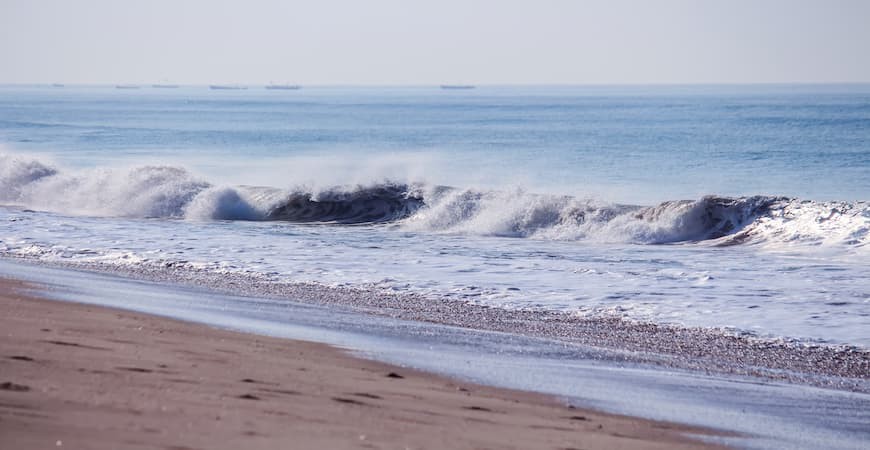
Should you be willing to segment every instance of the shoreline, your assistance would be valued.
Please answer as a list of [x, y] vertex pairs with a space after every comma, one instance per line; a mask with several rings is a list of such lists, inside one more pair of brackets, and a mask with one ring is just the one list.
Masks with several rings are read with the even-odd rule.
[[431, 323], [485, 331], [492, 331], [561, 341], [607, 352], [610, 359], [694, 372], [768, 380], [862, 393], [870, 393], [870, 349], [846, 345], [814, 344], [731, 334], [718, 330], [626, 321], [618, 318], [585, 318], [559, 312], [513, 310], [490, 307], [449, 299], [432, 299], [418, 294], [386, 292], [356, 287], [336, 287], [304, 283], [278, 283], [245, 274], [217, 273], [169, 264], [163, 267], [127, 267], [85, 263], [54, 263], [18, 257], [1, 257], [12, 262], [128, 277], [132, 279], [199, 288], [211, 292], [297, 302], [315, 305], [346, 308], [352, 312], [396, 319]]
[[709, 430], [573, 408], [547, 395], [477, 385], [410, 369], [357, 358], [340, 349], [324, 344], [247, 334], [125, 310], [38, 298], [26, 283], [0, 277], [0, 304], [6, 312], [0, 317], [6, 337], [0, 341], [0, 441], [26, 448], [61, 446], [96, 448], [135, 448], [160, 445], [181, 448], [273, 448], [291, 443], [297, 447], [368, 448], [470, 448], [492, 445], [501, 448], [720, 448], [691, 438], [687, 434], [712, 435]]

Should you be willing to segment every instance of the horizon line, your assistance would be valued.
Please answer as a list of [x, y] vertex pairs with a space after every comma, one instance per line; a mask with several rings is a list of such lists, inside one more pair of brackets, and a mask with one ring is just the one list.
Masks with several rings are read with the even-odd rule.
[[154, 85], [173, 85], [181, 87], [208, 87], [213, 85], [246, 86], [262, 86], [281, 85], [285, 84], [303, 87], [405, 87], [436, 87], [457, 85], [479, 87], [636, 87], [727, 86], [802, 86], [841, 85], [870, 85], [870, 80], [865, 81], [771, 81], [749, 82], [611, 82], [566, 83], [461, 83], [316, 83], [222, 82], [198, 82], [194, 83], [156, 82], [65, 82], [61, 81], [43, 82], [0, 82], [0, 86], [49, 86], [56, 85], [86, 87], [104, 87], [127, 86], [150, 87]]

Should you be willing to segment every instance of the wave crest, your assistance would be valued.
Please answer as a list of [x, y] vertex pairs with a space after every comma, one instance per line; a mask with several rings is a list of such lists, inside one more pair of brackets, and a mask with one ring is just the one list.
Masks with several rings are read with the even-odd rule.
[[97, 169], [67, 174], [40, 162], [15, 156], [2, 156], [0, 160], [0, 201], [25, 206], [31, 208], [66, 213], [105, 216], [146, 217], [182, 217], [186, 205], [200, 192], [208, 187], [208, 183], [198, 180], [182, 168], [166, 166], [145, 166], [126, 169]]
[[0, 200], [8, 202], [18, 202], [23, 193], [21, 191], [39, 180], [58, 174], [55, 169], [39, 161], [27, 159], [11, 155], [0, 154]]
[[479, 234], [564, 240], [593, 240], [603, 242], [666, 243], [715, 239], [738, 232], [758, 218], [768, 212], [773, 205], [786, 199], [778, 197], [731, 198], [710, 196], [697, 200], [668, 201], [652, 207], [610, 204], [564, 196], [549, 196], [526, 193], [522, 191], [511, 192], [456, 190], [442, 188], [427, 198], [428, 207], [409, 219], [406, 225], [411, 229], [423, 231], [446, 231]]
[[368, 224], [393, 223], [408, 231], [441, 232], [577, 241], [659, 244], [702, 241], [721, 246], [749, 243], [796, 243], [808, 245], [837, 244], [864, 248], [870, 241], [870, 205], [865, 202], [813, 202], [774, 196], [732, 197], [709, 196], [696, 200], [670, 201], [647, 207], [606, 203], [566, 196], [531, 194], [522, 190], [506, 191], [478, 190], [384, 182], [365, 186], [335, 187], [319, 190], [240, 186], [216, 186], [195, 177], [183, 168], [164, 166], [146, 166], [127, 169], [99, 169], [67, 174], [39, 161], [0, 154], [0, 202], [63, 213], [109, 216], [181, 218], [197, 220], [267, 220], [305, 223]]
[[265, 216], [265, 220], [284, 220], [294, 222], [328, 222], [346, 224], [382, 223], [400, 220], [410, 216], [424, 206], [424, 200], [410, 185], [385, 183], [372, 186], [357, 186], [353, 188], [334, 188], [313, 193], [303, 192], [291, 192], [284, 202], [273, 207]]

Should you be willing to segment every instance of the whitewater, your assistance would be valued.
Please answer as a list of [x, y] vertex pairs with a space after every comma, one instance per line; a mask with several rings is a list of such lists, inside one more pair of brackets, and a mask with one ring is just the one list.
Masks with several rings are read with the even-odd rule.
[[434, 303], [447, 300], [520, 311], [563, 312], [582, 317], [695, 327], [731, 334], [811, 344], [870, 346], [870, 89], [865, 86], [660, 87], [656, 88], [493, 88], [457, 93], [421, 88], [320, 88], [291, 93], [216, 93], [191, 87], [172, 92], [119, 92], [97, 87], [67, 89], [0, 87], [0, 256], [91, 268], [166, 270], [243, 277], [262, 284], [302, 284], [414, 295]]

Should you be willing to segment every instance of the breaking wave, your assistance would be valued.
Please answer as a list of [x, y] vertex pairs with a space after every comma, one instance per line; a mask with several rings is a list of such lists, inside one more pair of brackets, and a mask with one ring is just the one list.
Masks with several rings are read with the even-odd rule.
[[242, 186], [217, 186], [199, 179], [183, 168], [167, 166], [144, 166], [125, 169], [95, 169], [66, 174], [42, 162], [27, 158], [0, 154], [0, 203], [61, 213], [100, 216], [152, 218], [183, 218], [195, 220], [280, 220], [292, 222], [319, 222], [347, 224], [383, 223], [396, 221], [409, 217], [424, 206], [424, 199], [407, 184], [381, 183], [372, 185], [313, 190], [301, 188], [289, 190], [266, 187]]
[[815, 202], [775, 196], [731, 197], [707, 196], [697, 200], [669, 201], [650, 207], [604, 203], [567, 196], [541, 195], [521, 191], [491, 191], [387, 182], [315, 190], [243, 186], [217, 186], [197, 178], [181, 167], [147, 166], [124, 169], [98, 169], [67, 174], [37, 160], [0, 154], [0, 203], [69, 214], [147, 218], [152, 217], [197, 220], [265, 220], [307, 223], [364, 224], [390, 223], [404, 230], [518, 237], [559, 240], [659, 244], [704, 241], [718, 246], [770, 242], [814, 245], [833, 244], [862, 247], [870, 243], [870, 205], [866, 202]]
[[508, 192], [457, 190], [441, 188], [426, 196], [425, 207], [407, 219], [404, 226], [420, 231], [449, 231], [465, 233], [561, 240], [583, 240], [618, 243], [660, 244], [703, 241], [722, 246], [750, 243], [794, 243], [811, 245], [836, 244], [860, 247], [870, 243], [870, 205], [866, 202], [816, 202], [773, 196], [731, 197], [707, 196], [697, 200], [668, 201], [651, 207], [610, 204], [564, 196], [550, 196], [531, 194], [522, 191]]

